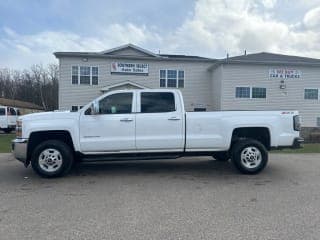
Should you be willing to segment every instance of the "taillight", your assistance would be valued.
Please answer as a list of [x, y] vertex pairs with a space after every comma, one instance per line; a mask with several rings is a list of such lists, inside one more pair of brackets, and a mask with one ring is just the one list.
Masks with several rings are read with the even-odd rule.
[[293, 118], [293, 127], [295, 131], [300, 131], [301, 129], [301, 120], [299, 115], [295, 115]]

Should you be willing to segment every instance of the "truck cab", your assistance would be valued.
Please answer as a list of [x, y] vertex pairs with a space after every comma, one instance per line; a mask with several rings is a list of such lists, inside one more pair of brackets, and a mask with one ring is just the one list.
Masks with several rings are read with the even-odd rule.
[[185, 116], [183, 104], [177, 91], [160, 90], [156, 91], [152, 90], [147, 91], [127, 90], [125, 91], [118, 91], [106, 96], [103, 96], [94, 101], [94, 107], [89, 107], [80, 114], [80, 128], [79, 135], [81, 152], [85, 153], [90, 153], [94, 152], [98, 153], [137, 152], [147, 151], [160, 152], [180, 152], [184, 150], [185, 134], [184, 130]]

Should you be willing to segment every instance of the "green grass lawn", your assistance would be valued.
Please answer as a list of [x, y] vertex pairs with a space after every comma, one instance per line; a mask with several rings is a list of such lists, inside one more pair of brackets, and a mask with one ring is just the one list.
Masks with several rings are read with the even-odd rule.
[[303, 148], [297, 149], [288, 149], [278, 150], [270, 151], [273, 153], [320, 153], [320, 143], [315, 143], [311, 144], [303, 144]]
[[15, 138], [15, 134], [6, 134], [0, 133], [0, 153], [6, 153], [11, 152], [11, 140]]

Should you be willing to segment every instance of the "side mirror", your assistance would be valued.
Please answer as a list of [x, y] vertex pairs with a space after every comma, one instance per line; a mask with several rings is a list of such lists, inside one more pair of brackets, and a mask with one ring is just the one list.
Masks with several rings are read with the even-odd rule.
[[92, 115], [96, 115], [99, 114], [99, 103], [96, 99], [91, 105], [91, 113]]

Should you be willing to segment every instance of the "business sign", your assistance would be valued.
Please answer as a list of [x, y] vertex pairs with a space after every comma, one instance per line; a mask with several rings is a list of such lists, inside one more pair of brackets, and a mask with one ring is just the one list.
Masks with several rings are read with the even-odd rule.
[[149, 66], [148, 64], [140, 63], [130, 63], [116, 62], [112, 62], [111, 65], [111, 73], [115, 73], [132, 74], [148, 74], [149, 70]]
[[280, 68], [276, 69], [269, 69], [269, 78], [272, 79], [297, 79], [301, 78], [301, 71], [296, 69], [289, 69], [283, 68]]

